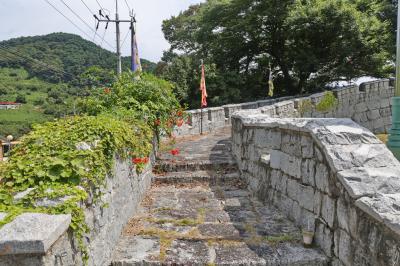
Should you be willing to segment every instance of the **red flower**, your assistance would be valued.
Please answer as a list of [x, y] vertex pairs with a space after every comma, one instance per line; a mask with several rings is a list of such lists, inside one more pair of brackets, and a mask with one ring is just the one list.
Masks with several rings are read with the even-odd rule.
[[178, 111], [177, 114], [178, 117], [182, 117], [183, 113], [182, 111]]
[[145, 157], [141, 158], [132, 158], [132, 162], [135, 164], [147, 164], [149, 162], [149, 158], [148, 157]]
[[134, 164], [138, 164], [142, 163], [142, 159], [140, 158], [133, 158], [132, 161]]
[[107, 94], [111, 93], [111, 89], [109, 88], [105, 88], [104, 91], [105, 94]]
[[169, 152], [174, 156], [179, 155], [179, 149], [174, 149]]
[[182, 119], [178, 119], [176, 123], [177, 126], [180, 127], [184, 124], [184, 120]]
[[154, 121], [154, 124], [155, 126], [159, 126], [161, 123], [160, 119], [158, 119]]

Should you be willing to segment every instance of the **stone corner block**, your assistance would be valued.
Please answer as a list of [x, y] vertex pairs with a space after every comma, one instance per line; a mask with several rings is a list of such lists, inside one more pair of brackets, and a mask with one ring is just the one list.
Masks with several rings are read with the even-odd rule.
[[11, 222], [3, 226], [0, 230], [0, 255], [31, 254], [45, 254], [52, 245], [59, 239], [62, 234], [64, 234], [69, 227], [71, 220], [71, 215], [51, 215], [35, 213], [26, 213], [17, 217]]

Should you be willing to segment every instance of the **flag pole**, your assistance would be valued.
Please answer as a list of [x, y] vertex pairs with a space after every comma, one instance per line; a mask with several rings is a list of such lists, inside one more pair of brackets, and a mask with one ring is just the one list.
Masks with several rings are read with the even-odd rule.
[[[200, 130], [200, 134], [203, 135], [203, 103], [201, 100], [201, 121]], [[201, 70], [203, 66], [204, 63], [202, 58], [201, 60]]]

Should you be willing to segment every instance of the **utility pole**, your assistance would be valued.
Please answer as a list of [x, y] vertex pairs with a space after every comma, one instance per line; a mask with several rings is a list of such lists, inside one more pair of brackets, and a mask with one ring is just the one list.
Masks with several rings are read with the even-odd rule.
[[94, 16], [98, 23], [97, 22], [96, 30], [98, 29], [100, 22], [105, 22], [106, 24], [106, 30], [108, 27], [109, 23], [116, 23], [116, 41], [117, 62], [117, 74], [121, 76], [122, 70], [121, 50], [120, 35], [120, 23], [130, 23], [133, 21], [131, 20], [121, 20], [119, 19], [118, 8], [118, 0], [115, 0], [116, 4], [116, 9], [115, 20], [110, 19], [108, 15], [104, 14], [103, 14], [102, 10], [99, 10], [100, 19], [95, 14]]
[[398, 5], [397, 31], [396, 50], [396, 65], [395, 88], [395, 94], [392, 100], [392, 126], [389, 132], [389, 137], [387, 145], [397, 159], [400, 160], [400, 5]]
[[116, 35], [117, 53], [118, 60], [117, 65], [117, 74], [120, 75], [121, 75], [122, 70], [121, 53], [120, 48], [121, 50], [120, 43], [120, 29], [119, 24], [120, 24], [119, 20], [118, 7], [118, 0], [116, 0], [116, 12], [115, 16], [116, 22]]

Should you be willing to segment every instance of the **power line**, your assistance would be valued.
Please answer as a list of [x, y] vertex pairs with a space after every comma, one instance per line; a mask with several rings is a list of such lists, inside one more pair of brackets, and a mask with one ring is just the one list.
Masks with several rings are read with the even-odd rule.
[[107, 29], [105, 29], [102, 37], [101, 44], [100, 46], [103, 44], [105, 36]]
[[[84, 23], [93, 33], [94, 31], [94, 36], [98, 36], [100, 37], [97, 33], [97, 32], [93, 30], [91, 26], [88, 25], [86, 21], [81, 18], [81, 16], [79, 16], [71, 7], [70, 8], [68, 4], [66, 4], [64, 0], [59, 0], [78, 18], [82, 23]], [[114, 48], [114, 47], [106, 41], [104, 42], [109, 45], [113, 50]], [[94, 42], [94, 39], [93, 40]]]
[[[74, 78], [74, 76], [54, 66], [43, 62], [37, 59], [32, 58], [28, 56], [21, 55], [20, 53], [13, 51], [10, 50], [9, 47], [2, 45], [0, 45], [0, 51], [3, 51], [17, 57], [34, 62], [37, 64], [42, 65], [40, 66], [45, 67], [50, 70], [51, 70], [56, 73], [68, 76], [72, 78]], [[15, 58], [10, 58], [10, 56], [7, 57], [10, 59], [14, 59], [15, 61]]]
[[131, 9], [129, 5], [127, 0], [125, 0], [125, 3], [128, 8], [129, 12]]
[[130, 30], [128, 30], [125, 36], [121, 45], [121, 49], [122, 49], [127, 38], [130, 32]]
[[98, 0], [96, 0], [96, 1], [98, 5], [102, 11], [106, 11], [105, 10], [101, 5]]
[[66, 19], [72, 24], [86, 36], [89, 38], [90, 41], [91, 37], [92, 36], [90, 36], [83, 30], [78, 26], [69, 18], [66, 16], [51, 3], [47, 0], [43, 0], [46, 2], [54, 9]]
[[85, 0], [80, 0], [85, 6], [92, 15], [96, 14], [95, 13], [95, 12], [92, 11], [84, 1]]

